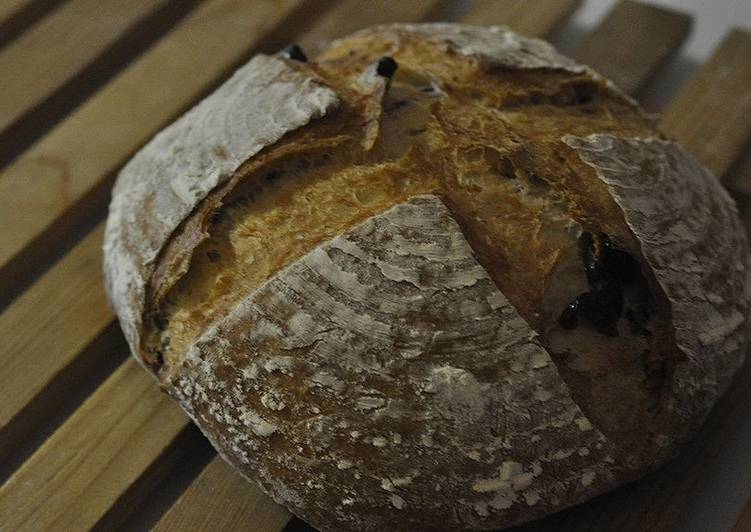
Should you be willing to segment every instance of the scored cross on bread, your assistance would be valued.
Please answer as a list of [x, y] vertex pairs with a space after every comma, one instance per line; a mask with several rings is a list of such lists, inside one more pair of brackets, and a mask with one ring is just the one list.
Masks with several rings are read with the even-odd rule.
[[181, 403], [226, 459], [294, 512], [321, 529], [489, 529], [524, 521], [584, 500], [644, 473], [670, 456], [696, 429], [742, 360], [748, 332], [748, 248], [731, 200], [712, 176], [677, 144], [664, 138], [634, 102], [594, 72], [556, 53], [549, 45], [501, 29], [435, 24], [380, 26], [336, 42], [312, 63], [294, 47], [277, 56], [257, 56], [216, 92], [159, 135], [125, 167], [114, 190], [105, 243], [108, 290], [134, 354]]

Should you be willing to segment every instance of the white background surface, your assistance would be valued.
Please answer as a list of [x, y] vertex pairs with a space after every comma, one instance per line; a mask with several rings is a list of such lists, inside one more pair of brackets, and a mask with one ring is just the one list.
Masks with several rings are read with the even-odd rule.
[[[649, 2], [692, 14], [694, 19], [693, 29], [677, 57], [670, 63], [640, 97], [650, 110], [659, 110], [699, 64], [707, 59], [726, 34], [735, 26], [751, 31], [751, 0], [653, 0]], [[751, 496], [751, 403], [748, 407], [749, 418], [724, 441], [719, 463], [714, 464], [700, 493], [689, 505], [680, 527], [675, 532], [726, 532], [731, 530], [745, 504]], [[576, 44], [615, 4], [617, 0], [584, 0], [583, 4], [568, 23], [551, 40], [564, 51], [570, 51]]]

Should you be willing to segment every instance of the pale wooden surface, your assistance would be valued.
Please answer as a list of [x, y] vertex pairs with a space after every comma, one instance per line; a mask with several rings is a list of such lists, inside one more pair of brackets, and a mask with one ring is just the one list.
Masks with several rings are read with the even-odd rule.
[[390, 22], [410, 22], [429, 19], [432, 12], [437, 9], [443, 0], [395, 1], [391, 0], [346, 0], [338, 3], [319, 16], [312, 27], [296, 38], [297, 43], [304, 49], [309, 56], [314, 57], [330, 40], [342, 37], [357, 30], [370, 26]]
[[[662, 117], [661, 126], [667, 133], [681, 140], [704, 164], [718, 175], [723, 175], [727, 172], [751, 139], [751, 50], [751, 32], [736, 29], [726, 38], [710, 60], [701, 69], [700, 73], [692, 77], [684, 86]], [[723, 120], [717, 120], [717, 116], [722, 116]]]
[[254, 483], [249, 482], [243, 478], [219, 457], [215, 457], [206, 467], [187, 490], [158, 523], [154, 530], [158, 532], [183, 532], [187, 530], [198, 532], [240, 531], [252, 527], [253, 532], [275, 532], [283, 529], [291, 516], [287, 510], [271, 501]]
[[187, 424], [187, 418], [178, 405], [159, 390], [152, 378], [132, 359], [128, 359], [55, 433], [0, 489], [0, 531], [33, 531], [46, 530], [69, 531], [90, 529], [114, 506], [118, 499], [153, 465], [154, 457], [165, 453]]
[[[70, 181], [83, 178], [93, 182], [102, 181], [159, 126], [159, 106], [169, 100], [172, 110], [187, 106], [205, 87], [223, 75], [222, 68], [241, 56], [242, 51], [255, 44], [298, 5], [298, 1], [264, 2], [254, 7], [241, 0], [214, 0], [206, 3], [138, 61], [0, 175], [0, 189], [7, 193], [0, 201], [0, 227], [13, 227], [15, 231], [2, 231], [2, 239], [14, 240], [19, 225], [6, 208], [23, 206], [30, 210], [29, 217], [59, 215], [63, 210], [45, 211], [43, 198], [59, 206], [73, 202]], [[7, 338], [0, 348], [0, 383], [4, 399], [0, 403], [0, 459], [11, 451], [37, 423], [36, 415], [45, 413], [44, 403], [48, 401], [50, 410], [59, 394], [75, 387], [86, 377], [91, 361], [80, 362], [85, 347], [107, 329], [113, 318], [103, 291], [101, 268], [101, 223], [8, 308], [0, 317], [0, 333]], [[202, 46], [227, 49], [213, 67], [204, 67], [210, 52], [193, 53]], [[225, 38], [227, 33], [238, 33], [240, 28], [256, 31], [252, 37], [243, 34], [233, 39]], [[15, 281], [6, 277], [0, 268], [0, 286]], [[56, 394], [42, 397], [40, 406], [39, 395], [53, 388]], [[265, 22], [253, 22], [255, 16], [266, 14]], [[0, 257], [8, 249], [0, 242]], [[13, 242], [23, 247], [22, 238]], [[33, 197], [41, 202], [35, 208]]]
[[[25, 409], [39, 395], [47, 390], [64, 369], [80, 357], [85, 347], [107, 328], [113, 318], [102, 287], [101, 243], [104, 225], [100, 225], [0, 315], [0, 360], [0, 388], [3, 398], [0, 402], [0, 462], [11, 449], [19, 444], [37, 421]], [[77, 386], [87, 376], [82, 368], [57, 391], [63, 393]], [[54, 405], [50, 404], [40, 412], [47, 412]], [[45, 401], [54, 402], [57, 397], [47, 397]]]
[[684, 14], [629, 0], [625, 0], [617, 4], [594, 30], [588, 34], [575, 51], [574, 56], [584, 64], [597, 65], [596, 69], [627, 93], [636, 94], [664, 63], [680, 46], [688, 35], [692, 22], [690, 17]]
[[[202, 4], [170, 33], [43, 138], [0, 174], [0, 227], [13, 227], [12, 231], [0, 231], [0, 288], [9, 283], [7, 267], [14, 256], [33, 242], [42, 252], [54, 243], [49, 228], [60, 217], [84, 217], [90, 213], [80, 202], [93, 189], [108, 185], [108, 177], [160, 128], [220, 80], [227, 71], [263, 40], [265, 36], [302, 4], [300, 0], [211, 0]], [[15, 277], [24, 274], [17, 266], [12, 272]]]
[[469, 24], [482, 25], [504, 24], [522, 34], [532, 37], [542, 37], [550, 33], [570, 16], [581, 3], [581, 0], [529, 0], [525, 1], [513, 0], [479, 0], [463, 18], [462, 22]]
[[0, 3], [0, 23], [4, 22], [6, 19], [14, 14], [18, 11], [24, 6], [30, 3], [31, 0], [3, 0]]
[[47, 97], [56, 89], [78, 73], [100, 53], [122, 36], [133, 24], [150, 12], [167, 3], [167, 0], [70, 0], [19, 37], [0, 52], [0, 72], [14, 74], [3, 77], [0, 105], [0, 131], [6, 128]]

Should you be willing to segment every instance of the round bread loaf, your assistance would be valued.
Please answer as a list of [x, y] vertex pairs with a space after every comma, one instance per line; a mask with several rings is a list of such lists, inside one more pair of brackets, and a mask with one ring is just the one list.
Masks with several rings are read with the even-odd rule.
[[590, 69], [562, 56], [545, 42], [523, 38], [505, 29], [433, 24], [380, 26], [336, 42], [311, 63], [297, 46], [275, 56], [257, 55], [211, 95], [154, 138], [123, 169], [114, 189], [104, 244], [107, 289], [134, 355], [182, 405], [226, 460], [297, 515], [322, 530], [440, 530], [493, 529], [519, 523], [577, 503], [633, 479], [669, 458], [698, 428], [744, 358], [749, 334], [749, 252], [734, 204], [717, 181], [678, 144], [664, 137], [635, 103]]

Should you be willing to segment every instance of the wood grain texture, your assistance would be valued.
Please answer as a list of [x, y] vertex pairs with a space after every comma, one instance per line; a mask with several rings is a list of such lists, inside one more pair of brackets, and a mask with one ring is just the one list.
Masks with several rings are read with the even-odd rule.
[[9, 271], [20, 277], [24, 272], [18, 267], [6, 270], [15, 256], [31, 243], [35, 243], [35, 258], [39, 260], [46, 250], [53, 248], [52, 232], [48, 231], [60, 218], [81, 220], [91, 215], [93, 207], [82, 201], [99, 190], [98, 199], [105, 195], [112, 175], [129, 156], [161, 127], [225, 76], [230, 69], [303, 4], [300, 0], [261, 0], [254, 2], [239, 0], [212, 0], [201, 5], [147, 53], [125, 70], [0, 174], [0, 226], [15, 228], [0, 234], [0, 287]]
[[318, 18], [313, 26], [306, 31], [297, 39], [298, 43], [309, 55], [314, 56], [332, 40], [369, 26], [393, 22], [410, 22], [429, 19], [431, 13], [437, 9], [443, 0], [426, 0], [399, 2], [391, 0], [347, 0], [339, 3]]
[[751, 90], [751, 32], [737, 28], [727, 36], [708, 62], [703, 65], [685, 85], [664, 113], [660, 125], [665, 132], [678, 139], [718, 176], [724, 175], [731, 167], [751, 138]]
[[636, 94], [678, 48], [689, 34], [692, 23], [691, 16], [660, 7], [630, 0], [623, 0], [618, 3], [595, 29], [589, 33], [572, 54], [584, 64], [597, 65], [600, 73], [613, 80], [618, 87], [630, 94]]
[[26, 5], [30, 4], [32, 0], [3, 0], [0, 4], [0, 23], [4, 21], [22, 9]]
[[0, 71], [15, 73], [3, 79], [3, 97], [0, 101], [0, 132], [9, 126], [72, 77], [121, 36], [137, 21], [152, 11], [166, 4], [167, 0], [154, 2], [146, 0], [72, 0], [48, 16], [22, 35], [0, 53]]
[[89, 530], [116, 505], [119, 498], [146, 473], [152, 469], [155, 458], [168, 452], [188, 423], [187, 417], [173, 401], [159, 390], [150, 376], [133, 360], [129, 358], [0, 489], [0, 530]]
[[577, 8], [581, 4], [581, 0], [478, 0], [463, 18], [462, 22], [469, 24], [482, 25], [490, 25], [494, 24], [505, 25], [517, 32], [530, 37], [543, 37], [551, 32], [570, 16]]
[[[3, 399], [0, 403], [0, 459], [23, 439], [26, 433], [34, 426], [36, 419], [25, 409], [39, 394], [46, 392], [68, 366], [83, 355], [83, 350], [108, 327], [114, 317], [104, 294], [100, 253], [103, 230], [103, 224], [83, 240], [55, 266], [0, 315], [0, 336], [5, 339], [0, 345], [0, 389], [3, 393]], [[79, 367], [75, 376], [78, 380], [86, 377], [85, 368]], [[73, 378], [67, 386], [76, 386], [77, 380]], [[43, 412], [49, 409], [43, 405], [36, 405]], [[56, 398], [52, 396], [47, 399], [52, 404]], [[65, 393], [66, 385], [58, 392]]]
[[252, 523], [254, 532], [272, 532], [282, 530], [291, 517], [287, 510], [270, 500], [254, 483], [250, 483], [217, 455], [204, 469], [189, 488], [163, 517], [154, 528], [154, 532], [181, 532], [187, 530], [198, 532], [210, 532], [236, 530], [242, 530], [245, 523], [245, 529]]

